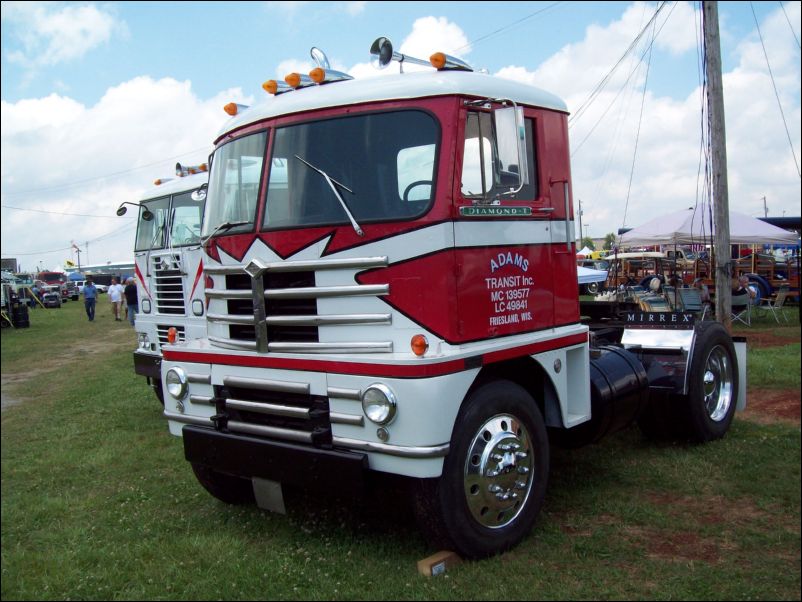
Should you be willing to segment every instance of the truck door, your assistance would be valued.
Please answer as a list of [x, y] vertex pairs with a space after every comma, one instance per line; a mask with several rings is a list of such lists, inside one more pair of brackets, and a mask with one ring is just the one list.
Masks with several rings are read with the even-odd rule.
[[491, 111], [467, 110], [464, 114], [462, 135], [464, 142], [455, 180], [455, 219], [454, 224], [456, 281], [458, 305], [458, 328], [462, 341], [473, 341], [549, 328], [554, 324], [554, 304], [551, 242], [552, 238], [548, 199], [541, 194], [535, 151], [536, 119], [526, 117], [525, 123], [528, 169], [528, 181], [516, 194], [508, 194], [511, 189], [507, 180], [519, 170], [517, 165], [501, 165], [498, 159], [496, 142], [493, 138]]

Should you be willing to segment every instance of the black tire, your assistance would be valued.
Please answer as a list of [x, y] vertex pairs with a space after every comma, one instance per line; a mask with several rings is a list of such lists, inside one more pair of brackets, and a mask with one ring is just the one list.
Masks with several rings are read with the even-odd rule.
[[678, 424], [681, 434], [689, 440], [700, 443], [722, 438], [729, 429], [733, 419], [738, 396], [738, 372], [737, 359], [731, 338], [725, 328], [719, 322], [703, 322], [697, 329], [696, 338], [688, 372], [688, 395], [678, 397], [679, 407]]
[[164, 399], [163, 392], [162, 383], [160, 379], [153, 379], [152, 383], [151, 385], [157, 398], [163, 407], [164, 405]]
[[423, 479], [416, 485], [416, 515], [423, 531], [437, 549], [449, 549], [467, 558], [483, 558], [511, 548], [520, 542], [530, 531], [542, 507], [548, 482], [549, 466], [549, 451], [548, 438], [541, 413], [532, 397], [521, 386], [509, 381], [495, 381], [482, 386], [470, 394], [459, 413], [452, 436], [449, 455], [445, 458], [442, 475], [436, 479]]
[[213, 496], [219, 500], [228, 504], [237, 505], [253, 503], [255, 499], [252, 484], [250, 480], [221, 473], [201, 464], [192, 463], [192, 469], [199, 483]]
[[588, 294], [596, 295], [599, 291], [600, 286], [598, 282], [591, 282], [586, 285], [586, 289]]

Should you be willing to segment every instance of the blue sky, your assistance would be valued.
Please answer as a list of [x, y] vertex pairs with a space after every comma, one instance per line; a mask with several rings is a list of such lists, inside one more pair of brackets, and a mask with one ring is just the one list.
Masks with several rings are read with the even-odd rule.
[[[72, 241], [91, 244], [90, 261], [129, 259], [133, 245], [133, 224], [111, 218], [119, 202], [133, 199], [156, 177], [169, 175], [177, 158], [185, 162], [203, 161], [226, 117], [220, 107], [231, 100], [252, 104], [262, 98], [261, 82], [310, 65], [309, 47], [320, 46], [334, 65], [359, 77], [370, 75], [368, 48], [375, 37], [388, 36], [401, 51], [426, 58], [434, 50], [446, 50], [500, 77], [516, 77], [562, 96], [574, 114], [655, 12], [655, 2], [219, 2], [2, 3], [2, 255], [19, 257], [25, 267], [58, 265], [68, 258]], [[628, 84], [624, 81], [634, 62], [619, 70], [595, 103], [571, 125], [574, 199], [582, 199], [589, 233], [597, 238], [624, 225], [635, 226], [663, 211], [684, 208], [695, 203], [699, 154], [699, 84], [694, 3], [668, 3], [662, 12], [647, 78], [643, 63]], [[800, 214], [800, 2], [720, 2], [730, 169], [730, 207], [751, 215], [762, 215], [764, 195], [771, 215]], [[761, 28], [788, 126], [786, 134], [756, 30], [752, 6]], [[647, 86], [635, 171], [629, 181], [644, 81]], [[624, 224], [623, 206], [630, 199]]]

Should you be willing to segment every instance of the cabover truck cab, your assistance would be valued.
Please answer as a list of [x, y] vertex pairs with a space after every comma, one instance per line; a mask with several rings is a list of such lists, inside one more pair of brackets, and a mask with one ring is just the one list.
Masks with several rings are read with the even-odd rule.
[[[172, 337], [177, 341], [206, 337], [206, 328], [201, 228], [205, 204], [205, 187], [209, 179], [205, 164], [189, 167], [176, 164], [176, 178], [156, 180], [136, 204], [139, 208], [137, 230], [134, 252], [139, 308], [135, 321], [139, 344], [133, 355], [135, 372], [147, 378], [159, 400], [163, 403], [161, 377], [162, 346]], [[124, 203], [118, 210], [118, 215], [126, 214]]]
[[[208, 206], [204, 222], [208, 338], [164, 346], [165, 413], [172, 434], [182, 436], [186, 455], [200, 483], [214, 496], [231, 504], [252, 500], [269, 509], [283, 510], [282, 483], [341, 493], [356, 491], [369, 470], [408, 477], [423, 530], [435, 544], [469, 557], [481, 557], [512, 547], [528, 533], [542, 505], [548, 483], [550, 442], [573, 445], [591, 442], [640, 418], [651, 434], [674, 421], [684, 436], [701, 441], [724, 436], [736, 407], [739, 365], [731, 339], [718, 324], [696, 330], [688, 316], [675, 316], [672, 331], [631, 312], [611, 310], [598, 339], [580, 319], [566, 108], [559, 98], [527, 85], [453, 67], [447, 58], [442, 69], [361, 80], [331, 80], [328, 69], [310, 73], [319, 83], [308, 85], [296, 74], [287, 80], [300, 85], [286, 93], [273, 81], [265, 87], [279, 92], [254, 108], [241, 108], [218, 137], [211, 165]], [[394, 55], [383, 42], [379, 57]]]

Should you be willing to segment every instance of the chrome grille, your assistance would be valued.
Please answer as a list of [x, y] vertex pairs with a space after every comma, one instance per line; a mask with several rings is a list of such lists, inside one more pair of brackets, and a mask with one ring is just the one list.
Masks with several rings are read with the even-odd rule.
[[163, 314], [186, 315], [183, 280], [183, 272], [180, 255], [174, 254], [152, 257], [152, 270], [154, 277], [154, 291], [156, 306], [156, 313]]
[[328, 399], [321, 396], [310, 395], [309, 384], [237, 377], [225, 377], [222, 387], [215, 387], [215, 400], [225, 422], [225, 428], [230, 431], [308, 444], [331, 444], [332, 438]]
[[264, 264], [255, 260], [245, 266], [209, 266], [204, 270], [207, 275], [225, 275], [225, 288], [206, 289], [207, 298], [226, 300], [226, 313], [207, 313], [208, 321], [228, 325], [228, 337], [208, 336], [212, 344], [227, 348], [253, 350], [261, 352], [312, 353], [371, 353], [392, 351], [392, 342], [320, 342], [318, 332], [319, 326], [348, 325], [387, 325], [391, 323], [391, 313], [365, 314], [319, 314], [317, 299], [362, 296], [389, 295], [389, 285], [369, 285], [315, 286], [315, 272], [321, 270], [362, 270], [388, 266], [387, 256], [365, 258], [278, 262]]

